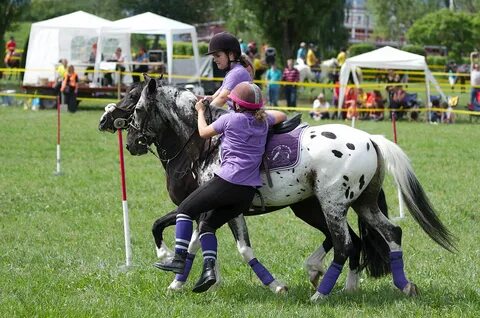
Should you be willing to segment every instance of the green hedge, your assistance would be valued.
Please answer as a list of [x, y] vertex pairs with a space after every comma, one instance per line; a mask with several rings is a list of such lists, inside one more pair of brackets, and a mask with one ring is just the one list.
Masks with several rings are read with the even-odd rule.
[[347, 54], [351, 57], [365, 53], [372, 51], [376, 49], [375, 45], [374, 45], [370, 43], [362, 43], [360, 44], [355, 44], [351, 45], [348, 49], [349, 54]]
[[423, 47], [418, 45], [406, 45], [402, 47], [401, 50], [416, 54], [425, 56], [425, 51]]
[[[173, 54], [176, 55], [188, 55], [192, 56], [193, 54], [193, 47], [191, 43], [189, 42], [174, 42], [173, 45]], [[207, 43], [202, 42], [198, 43], [199, 54], [202, 55], [208, 52], [208, 43]], [[165, 41], [160, 41], [160, 44], [163, 49], [165, 49], [166, 45]]]

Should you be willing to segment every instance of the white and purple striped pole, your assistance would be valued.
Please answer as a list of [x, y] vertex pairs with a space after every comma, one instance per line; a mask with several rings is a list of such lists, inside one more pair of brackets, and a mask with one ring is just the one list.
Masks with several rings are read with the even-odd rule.
[[124, 229], [124, 233], [126, 256], [126, 266], [128, 267], [132, 265], [132, 255], [130, 233], [129, 226], [128, 205], [126, 191], [125, 171], [124, 164], [123, 146], [122, 133], [122, 129], [117, 129], [118, 135], [119, 151], [120, 163], [121, 181], [122, 195], [122, 203], [123, 213]]

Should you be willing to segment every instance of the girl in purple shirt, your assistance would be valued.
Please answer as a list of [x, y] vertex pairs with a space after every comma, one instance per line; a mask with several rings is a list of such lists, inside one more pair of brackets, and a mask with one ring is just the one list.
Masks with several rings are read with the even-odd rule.
[[[209, 50], [206, 55], [212, 55], [214, 61], [220, 70], [226, 70], [227, 72], [220, 88], [211, 96], [204, 97], [214, 106], [221, 107], [227, 102], [229, 110], [233, 110], [232, 102], [228, 100], [228, 95], [234, 88], [238, 84], [242, 82], [252, 82], [253, 67], [246, 55], [242, 55], [239, 42], [234, 36], [226, 32], [222, 32], [213, 36], [209, 44]], [[247, 69], [251, 68], [251, 74]]]
[[260, 173], [259, 169], [264, 151], [269, 126], [285, 120], [286, 116], [282, 112], [270, 110], [268, 114], [261, 108], [263, 104], [261, 90], [257, 85], [247, 82], [242, 82], [235, 87], [228, 96], [235, 111], [222, 116], [213, 123], [208, 126], [205, 119], [203, 99], [194, 106], [198, 112], [198, 128], [201, 138], [209, 138], [221, 133], [221, 166], [212, 179], [197, 189], [184, 200], [177, 208], [175, 257], [170, 263], [156, 263], [157, 268], [178, 273], [183, 273], [189, 244], [191, 239], [193, 228], [192, 220], [197, 218], [201, 214], [212, 210], [214, 216], [207, 219], [200, 224], [199, 234], [204, 260], [203, 273], [192, 291], [197, 292], [205, 292], [216, 282], [215, 263], [217, 256], [217, 240], [215, 234], [216, 230], [231, 219], [248, 210], [254, 195], [256, 187], [261, 186]]

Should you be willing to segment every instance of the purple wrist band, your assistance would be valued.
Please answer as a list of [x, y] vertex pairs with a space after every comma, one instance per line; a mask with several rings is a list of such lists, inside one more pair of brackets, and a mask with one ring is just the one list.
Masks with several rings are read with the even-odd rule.
[[324, 295], [328, 295], [332, 290], [335, 285], [338, 278], [343, 268], [343, 266], [338, 264], [334, 262], [332, 262], [328, 269], [317, 290], [320, 294]]
[[274, 281], [274, 278], [264, 266], [255, 258], [251, 260], [248, 263], [251, 267], [257, 276], [262, 282], [263, 284], [267, 286], [268, 285]]

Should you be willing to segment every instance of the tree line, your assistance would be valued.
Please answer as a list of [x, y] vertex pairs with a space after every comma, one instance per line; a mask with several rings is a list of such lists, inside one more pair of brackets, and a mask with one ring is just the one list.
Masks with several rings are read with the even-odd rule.
[[[283, 60], [293, 57], [300, 41], [317, 44], [319, 55], [327, 59], [348, 43], [348, 32], [343, 25], [345, 17], [357, 2], [352, 0], [317, 0], [313, 1], [295, 0], [207, 0], [91, 0], [75, 1], [53, 0], [2, 0], [0, 4], [0, 45], [5, 48], [5, 33], [15, 29], [15, 23], [21, 21], [34, 22], [81, 10], [112, 20], [148, 11], [170, 18], [191, 24], [219, 21], [224, 22], [229, 31], [241, 38], [269, 44], [276, 48]], [[480, 36], [476, 32], [480, 23], [480, 0], [405, 0], [399, 1], [365, 0], [367, 7], [375, 22], [374, 36], [397, 41], [405, 34], [409, 43], [423, 45], [445, 45], [453, 59], [463, 56], [475, 48]]]

